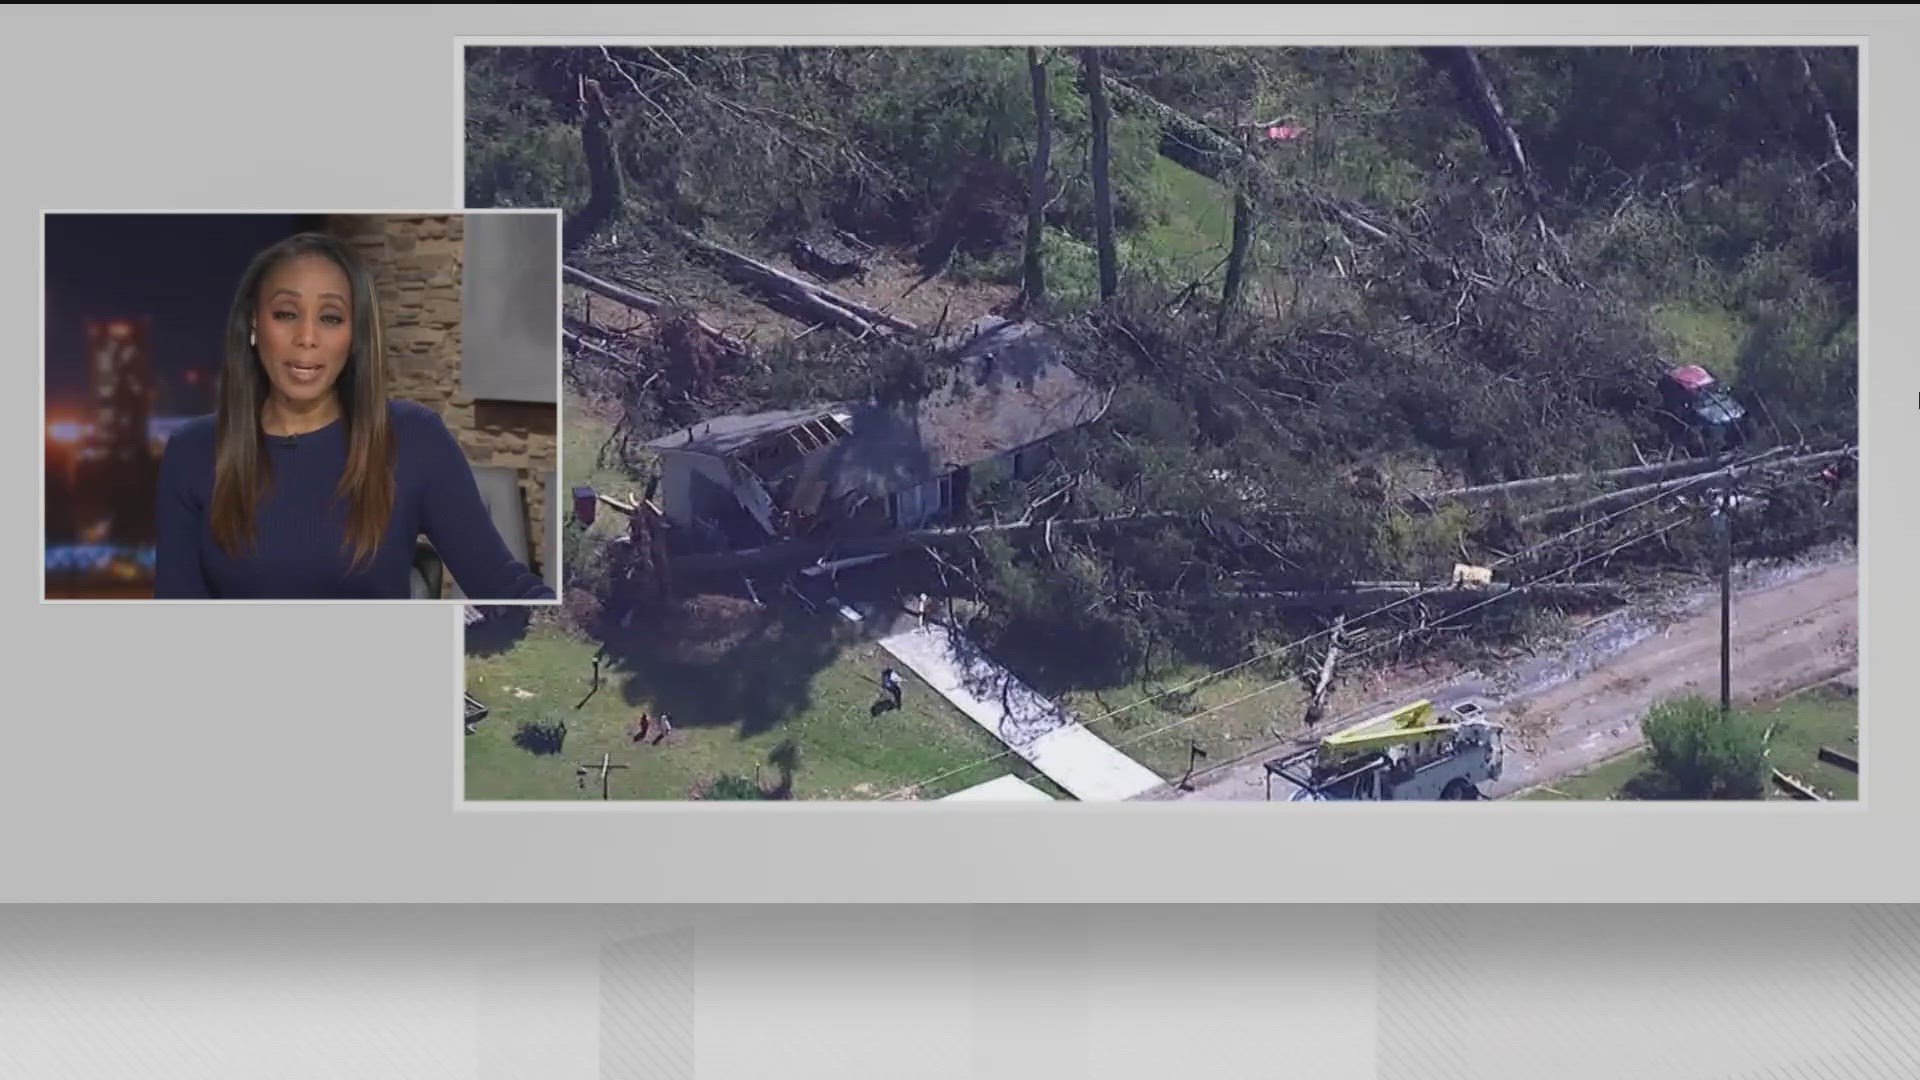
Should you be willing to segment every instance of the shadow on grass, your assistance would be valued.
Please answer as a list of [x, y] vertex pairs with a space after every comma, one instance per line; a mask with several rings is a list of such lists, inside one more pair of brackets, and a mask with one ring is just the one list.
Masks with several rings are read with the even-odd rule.
[[676, 727], [733, 727], [743, 739], [761, 734], [806, 711], [813, 703], [813, 681], [852, 640], [824, 617], [788, 608], [759, 608], [731, 601], [725, 610], [680, 608], [641, 616], [629, 627], [603, 626], [602, 641], [624, 676], [623, 693], [629, 706], [645, 703], [669, 713]]
[[1762, 779], [1755, 779], [1733, 785], [1687, 785], [1656, 769], [1649, 767], [1630, 778], [1620, 786], [1616, 798], [1626, 800], [1665, 801], [1757, 801], [1766, 798], [1766, 782]]
[[464, 627], [464, 654], [469, 657], [492, 657], [512, 651], [526, 636], [531, 626], [533, 608], [521, 606], [488, 606], [480, 609], [486, 617], [481, 621]]
[[563, 721], [547, 722], [524, 722], [519, 725], [513, 737], [514, 744], [527, 752], [541, 756], [557, 755], [563, 751], [568, 729]]

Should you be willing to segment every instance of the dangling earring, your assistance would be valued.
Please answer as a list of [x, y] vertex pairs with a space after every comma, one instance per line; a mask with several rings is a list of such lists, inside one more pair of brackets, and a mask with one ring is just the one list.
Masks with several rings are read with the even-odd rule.
[[257, 347], [256, 336], [255, 331], [250, 330], [249, 335], [249, 347]]

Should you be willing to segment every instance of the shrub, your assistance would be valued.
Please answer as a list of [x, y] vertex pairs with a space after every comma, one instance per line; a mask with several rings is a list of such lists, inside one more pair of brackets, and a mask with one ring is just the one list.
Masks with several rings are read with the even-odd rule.
[[1737, 712], [1722, 716], [1716, 704], [1696, 696], [1657, 705], [1643, 721], [1654, 777], [1667, 796], [1682, 799], [1756, 799], [1764, 796], [1767, 768], [1763, 733], [1753, 718]]

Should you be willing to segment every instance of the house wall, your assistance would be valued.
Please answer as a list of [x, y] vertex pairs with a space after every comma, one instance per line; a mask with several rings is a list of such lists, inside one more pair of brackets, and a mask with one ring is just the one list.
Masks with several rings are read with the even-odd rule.
[[461, 382], [464, 221], [461, 216], [351, 216], [330, 217], [326, 229], [352, 246], [366, 260], [377, 283], [391, 395], [434, 408], [454, 434], [472, 465], [511, 468], [518, 478], [531, 521], [530, 555], [543, 577], [557, 553], [548, 553], [550, 516], [565, 510], [546, 506], [545, 480], [558, 464], [557, 408], [551, 403], [477, 401], [463, 393]]
[[691, 526], [698, 517], [713, 517], [717, 508], [711, 505], [716, 486], [722, 498], [730, 498], [731, 482], [724, 462], [709, 455], [667, 452], [660, 454], [661, 464], [660, 506], [668, 519], [678, 525]]

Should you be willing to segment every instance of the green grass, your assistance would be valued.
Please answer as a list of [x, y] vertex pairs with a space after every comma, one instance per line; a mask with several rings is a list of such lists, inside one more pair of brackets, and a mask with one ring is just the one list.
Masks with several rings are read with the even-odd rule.
[[[1817, 752], [1823, 746], [1857, 757], [1855, 739], [1858, 728], [1857, 700], [1851, 695], [1824, 688], [1807, 691], [1748, 711], [1773, 730], [1768, 742], [1770, 766], [1809, 785], [1827, 799], [1848, 801], [1858, 799], [1858, 775], [1820, 760]], [[1606, 800], [1621, 797], [1621, 792], [1648, 767], [1646, 751], [1636, 750], [1576, 775], [1524, 793], [1518, 797], [1530, 800]], [[1768, 780], [1768, 799], [1792, 799], [1788, 794]]]
[[1610, 760], [1581, 773], [1555, 781], [1550, 785], [1529, 790], [1519, 797], [1525, 800], [1556, 801], [1604, 801], [1617, 797], [1622, 788], [1646, 768], [1647, 758], [1644, 750], [1636, 750]]
[[1740, 351], [1746, 336], [1744, 324], [1737, 316], [1719, 307], [1681, 300], [1657, 305], [1653, 310], [1653, 321], [1658, 336], [1670, 351], [1670, 360], [1676, 364], [1702, 364], [1723, 381], [1732, 382], [1736, 377]]
[[[644, 492], [647, 478], [630, 472], [616, 464], [601, 465], [599, 455], [613, 429], [613, 425], [588, 413], [574, 392], [568, 389], [564, 404], [566, 418], [562, 433], [564, 480], [568, 511], [571, 516], [572, 492], [579, 485], [591, 485], [599, 493], [612, 495], [624, 499], [629, 491], [639, 494]], [[591, 534], [603, 537], [613, 537], [625, 530], [626, 517], [601, 505]]]
[[[612, 774], [611, 795], [624, 799], [686, 799], [698, 783], [729, 773], [775, 785], [781, 773], [768, 759], [789, 738], [801, 749], [792, 794], [801, 799], [871, 799], [996, 754], [1004, 747], [898, 665], [905, 687], [905, 709], [873, 714], [878, 672], [888, 661], [877, 647], [838, 632], [819, 615], [769, 615], [722, 653], [696, 657], [669, 657], [646, 626], [610, 643], [600, 689], [588, 698], [595, 644], [539, 624], [508, 652], [467, 658], [467, 690], [492, 710], [475, 734], [466, 736], [467, 795], [472, 799], [598, 799], [597, 774], [581, 789], [574, 769], [611, 753], [614, 763], [628, 766]], [[921, 795], [933, 799], [1014, 771], [1058, 798], [1061, 792], [1010, 755], [931, 785]], [[523, 721], [564, 720], [569, 730], [561, 753], [541, 756], [516, 746], [513, 735]], [[657, 715], [664, 707], [674, 718], [675, 736], [666, 746], [634, 745], [626, 731], [643, 709]]]
[[1195, 743], [1209, 756], [1196, 764], [1199, 769], [1220, 764], [1272, 743], [1271, 729], [1296, 727], [1305, 712], [1304, 695], [1292, 680], [1281, 682], [1255, 666], [1184, 689], [1185, 685], [1210, 671], [1207, 666], [1185, 662], [1157, 670], [1152, 677], [1091, 689], [1050, 689], [1072, 677], [1048, 671], [1024, 657], [1008, 665], [1027, 683], [1074, 711], [1093, 733], [1168, 780], [1180, 780], [1189, 766], [1191, 745]]
[[[1820, 760], [1817, 753], [1822, 745], [1857, 758], [1858, 711], [1856, 698], [1832, 689], [1816, 689], [1788, 698], [1757, 714], [1776, 726], [1769, 742], [1771, 766], [1811, 786], [1825, 798], [1850, 801], [1858, 798], [1858, 775]], [[1771, 797], [1786, 798], [1791, 797], [1775, 788]]]
[[1139, 253], [1187, 281], [1207, 273], [1224, 261], [1232, 239], [1233, 201], [1231, 193], [1219, 183], [1187, 169], [1163, 157], [1155, 157], [1152, 168], [1152, 181], [1157, 203], [1164, 212], [1163, 219], [1143, 230], [1134, 241]]

